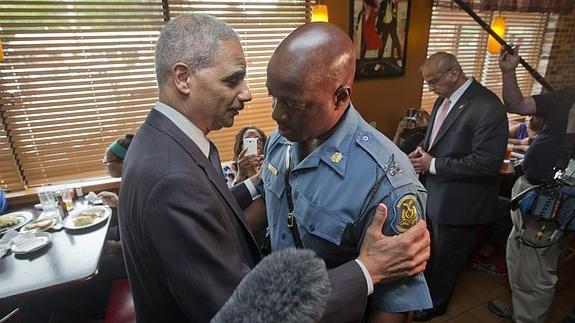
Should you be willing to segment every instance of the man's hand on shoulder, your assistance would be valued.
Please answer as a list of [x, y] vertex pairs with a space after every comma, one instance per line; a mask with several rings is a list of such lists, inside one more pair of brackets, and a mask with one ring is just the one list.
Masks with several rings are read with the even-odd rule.
[[363, 241], [358, 259], [364, 264], [370, 274], [374, 284], [391, 281], [414, 276], [423, 271], [430, 256], [430, 236], [426, 226], [425, 221], [420, 220], [419, 222], [404, 233], [396, 236], [385, 236], [381, 231], [387, 217], [387, 208], [384, 204], [380, 203], [375, 212], [373, 221], [367, 231]]

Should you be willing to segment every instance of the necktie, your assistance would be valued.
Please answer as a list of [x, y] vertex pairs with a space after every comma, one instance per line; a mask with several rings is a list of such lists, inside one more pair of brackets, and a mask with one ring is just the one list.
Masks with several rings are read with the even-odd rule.
[[451, 101], [447, 98], [445, 98], [437, 114], [437, 116], [434, 122], [430, 138], [429, 146], [430, 148], [433, 144], [435, 139], [447, 115]]
[[209, 141], [210, 145], [209, 157], [208, 157], [213, 166], [219, 175], [220, 173], [223, 179], [223, 177], [224, 177], [218, 152], [217, 148], [213, 142]]

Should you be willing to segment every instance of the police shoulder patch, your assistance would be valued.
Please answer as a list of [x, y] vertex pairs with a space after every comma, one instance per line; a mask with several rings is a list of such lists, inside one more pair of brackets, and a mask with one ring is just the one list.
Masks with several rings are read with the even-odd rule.
[[419, 218], [418, 209], [417, 211], [416, 202], [417, 200], [415, 194], [411, 193], [407, 193], [398, 198], [395, 204], [396, 214], [397, 215], [394, 220], [393, 227], [394, 230], [399, 233], [403, 233], [416, 224]]

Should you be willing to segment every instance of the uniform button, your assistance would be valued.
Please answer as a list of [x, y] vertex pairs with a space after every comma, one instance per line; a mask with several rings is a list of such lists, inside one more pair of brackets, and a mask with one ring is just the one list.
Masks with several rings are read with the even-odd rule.
[[369, 137], [367, 136], [363, 136], [362, 139], [364, 141], [368, 141], [369, 139]]
[[281, 234], [281, 239], [284, 240], [285, 240], [286, 236], [286, 234], [284, 233]]
[[310, 225], [310, 231], [314, 231], [315, 230], [315, 226], [313, 225], [314, 224]]

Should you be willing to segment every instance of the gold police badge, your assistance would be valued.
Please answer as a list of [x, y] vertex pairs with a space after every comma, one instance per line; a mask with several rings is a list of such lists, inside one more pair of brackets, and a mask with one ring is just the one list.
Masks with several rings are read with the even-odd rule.
[[419, 218], [417, 209], [416, 204], [416, 196], [410, 193], [403, 196], [397, 201], [396, 206], [397, 213], [398, 217], [396, 218], [395, 225], [395, 230], [400, 233], [407, 231], [411, 227], [416, 224]]

